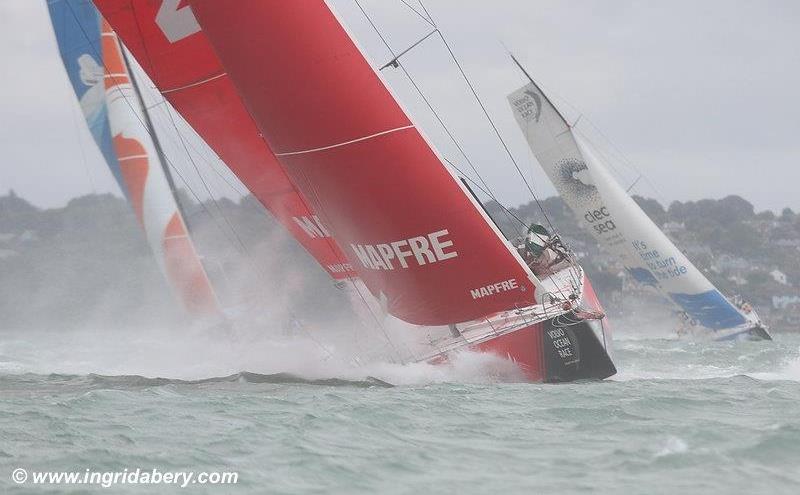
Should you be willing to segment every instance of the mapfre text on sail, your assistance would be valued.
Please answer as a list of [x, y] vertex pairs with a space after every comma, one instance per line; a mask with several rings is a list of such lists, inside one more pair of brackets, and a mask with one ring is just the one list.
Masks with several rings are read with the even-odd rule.
[[458, 253], [454, 248], [454, 241], [447, 239], [450, 231], [443, 229], [429, 234], [376, 245], [366, 244], [350, 244], [351, 247], [364, 267], [376, 270], [393, 270], [397, 268], [406, 269], [415, 264], [420, 266], [458, 257]]

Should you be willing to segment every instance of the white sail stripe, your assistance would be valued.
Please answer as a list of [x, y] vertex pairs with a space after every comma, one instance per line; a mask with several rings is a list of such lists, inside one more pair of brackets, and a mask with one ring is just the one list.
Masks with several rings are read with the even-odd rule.
[[128, 78], [128, 74], [126, 73], [106, 73], [108, 74], [104, 74], [104, 78], [108, 79], [111, 78], [120, 78], [125, 77], [123, 78]]
[[134, 159], [149, 158], [149, 154], [136, 154], [138, 155], [118, 156], [117, 161], [121, 162], [122, 161], [130, 160]]
[[185, 235], [178, 235], [166, 236], [165, 235], [164, 240], [179, 239], [184, 239], [189, 237], [190, 236], [183, 234]]
[[405, 126], [399, 127], [387, 130], [377, 133], [347, 141], [327, 146], [322, 147], [296, 151], [291, 152], [275, 153], [276, 156], [287, 156], [311, 153], [319, 151], [327, 150], [348, 145], [384, 135], [395, 132], [415, 127], [413, 124]]
[[193, 87], [201, 85], [214, 80], [218, 79], [227, 75], [227, 71], [203, 80], [198, 81], [182, 86], [161, 91], [162, 94], [166, 94], [179, 91]]

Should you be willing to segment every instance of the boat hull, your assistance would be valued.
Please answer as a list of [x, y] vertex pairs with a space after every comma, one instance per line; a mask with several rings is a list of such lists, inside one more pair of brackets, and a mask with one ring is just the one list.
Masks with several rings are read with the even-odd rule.
[[472, 346], [473, 350], [494, 354], [516, 363], [528, 381], [535, 382], [557, 383], [581, 380], [598, 380], [610, 377], [617, 372], [609, 354], [588, 320], [573, 323], [560, 316], [531, 325], [521, 329]]
[[715, 336], [714, 341], [719, 341], [717, 342], [738, 340], [749, 341], [770, 341], [773, 339], [765, 327], [761, 325], [756, 325], [740, 330], [723, 334], [719, 333]]

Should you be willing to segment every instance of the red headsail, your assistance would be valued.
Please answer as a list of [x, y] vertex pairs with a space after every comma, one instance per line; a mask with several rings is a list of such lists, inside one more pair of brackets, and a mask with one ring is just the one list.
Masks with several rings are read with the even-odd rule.
[[334, 279], [344, 279], [354, 274], [345, 257], [330, 237], [327, 229], [292, 184], [263, 139], [195, 19], [190, 6], [178, 0], [95, 0], [95, 4], [164, 96], [231, 169], [254, 195], [317, 260]]
[[213, 0], [189, 0], [195, 16], [261, 131], [293, 182], [317, 212], [370, 290], [385, 302], [391, 314], [413, 324], [436, 325], [477, 319], [495, 312], [535, 304], [533, 276], [479, 206], [447, 168], [400, 106], [323, 0], [222, 2]]

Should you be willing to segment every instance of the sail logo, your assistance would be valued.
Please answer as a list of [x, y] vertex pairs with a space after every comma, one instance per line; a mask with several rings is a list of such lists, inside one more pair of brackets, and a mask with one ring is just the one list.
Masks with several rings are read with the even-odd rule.
[[352, 265], [348, 263], [338, 263], [332, 264], [327, 265], [327, 269], [332, 273], [337, 274], [351, 272], [352, 270]]
[[420, 266], [439, 262], [458, 257], [458, 252], [453, 249], [455, 243], [446, 237], [450, 234], [446, 228], [423, 236], [419, 236], [387, 243], [374, 245], [366, 244], [354, 244], [350, 245], [362, 265], [366, 268], [374, 270], [393, 270], [398, 266], [403, 269], [407, 269], [413, 264]]
[[582, 204], [588, 204], [597, 200], [598, 190], [594, 183], [590, 172], [585, 162], [579, 159], [568, 157], [559, 161], [556, 165], [555, 171], [559, 184], [557, 184], [563, 195], [578, 201]]
[[606, 206], [602, 205], [599, 209], [590, 210], [586, 212], [583, 218], [592, 228], [597, 234], [602, 235], [616, 230], [616, 225]]
[[513, 104], [516, 110], [523, 119], [528, 122], [539, 122], [541, 116], [542, 106], [541, 97], [531, 89], [525, 89], [521, 97], [513, 101]]
[[323, 225], [316, 214], [309, 218], [308, 216], [296, 217], [292, 217], [292, 219], [307, 235], [313, 239], [318, 238], [325, 238], [330, 237], [330, 233]]
[[474, 289], [469, 290], [473, 299], [478, 299], [517, 289], [520, 288], [515, 277], [511, 279], [505, 280]]

